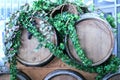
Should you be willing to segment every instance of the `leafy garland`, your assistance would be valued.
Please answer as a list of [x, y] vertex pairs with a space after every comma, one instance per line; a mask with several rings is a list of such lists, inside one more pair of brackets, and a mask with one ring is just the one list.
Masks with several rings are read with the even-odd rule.
[[[120, 59], [114, 56], [111, 56], [109, 60], [102, 64], [98, 66], [93, 66], [95, 67], [90, 66], [92, 63], [85, 55], [83, 50], [82, 50], [80, 45], [79, 44], [78, 38], [76, 33], [76, 29], [74, 27], [75, 23], [79, 18], [78, 16], [67, 12], [63, 12], [62, 14], [58, 14], [53, 18], [49, 17], [49, 15], [53, 8], [54, 8], [59, 5], [63, 3], [64, 1], [63, 2], [53, 3], [49, 1], [44, 0], [34, 1], [32, 9], [27, 5], [26, 5], [18, 12], [17, 12], [14, 14], [13, 15], [7, 25], [8, 25], [8, 28], [6, 28], [6, 31], [8, 31], [13, 28], [15, 30], [11, 30], [13, 31], [13, 34], [8, 36], [6, 34], [6, 44], [7, 46], [9, 44], [10, 46], [9, 42], [12, 42], [11, 46], [7, 47], [6, 45], [6, 54], [7, 55], [11, 54], [12, 56], [13, 57], [9, 57], [10, 67], [10, 71], [12, 75], [11, 78], [11, 80], [16, 80], [17, 67], [16, 66], [16, 56], [15, 56], [18, 52], [21, 43], [20, 41], [20, 37], [23, 29], [27, 29], [27, 31], [31, 33], [35, 38], [37, 38], [40, 43], [42, 43], [44, 40], [46, 43], [45, 45], [41, 45], [49, 49], [55, 56], [59, 58], [64, 62], [80, 70], [83, 70], [89, 72], [93, 72], [98, 73], [98, 77], [97, 75], [96, 80], [99, 80], [104, 76], [109, 73], [117, 71], [119, 67], [120, 63]], [[62, 38], [66, 37], [64, 35], [69, 35], [69, 37], [70, 37], [78, 55], [82, 61], [83, 65], [76, 64], [76, 62], [70, 58], [69, 59], [68, 55], [64, 54], [63, 49], [64, 51], [65, 47], [63, 41], [61, 42], [59, 46], [55, 46], [52, 42], [47, 41], [44, 37], [42, 33], [40, 33], [38, 29], [37, 29], [33, 23], [34, 21], [33, 17], [40, 18], [38, 19], [43, 19], [47, 21], [52, 25], [53, 25], [56, 30], [57, 30], [62, 36], [63, 34]], [[41, 5], [44, 3], [46, 5]], [[11, 31], [7, 33], [9, 34]], [[81, 9], [79, 8], [78, 8], [79, 10]], [[20, 27], [17, 27], [18, 26]]]
[[75, 49], [76, 49], [76, 51], [78, 55], [82, 61], [82, 63], [86, 66], [91, 66], [92, 65], [92, 61], [89, 60], [85, 55], [84, 51], [82, 50], [80, 44], [79, 46], [79, 42], [75, 27], [74, 28], [75, 23], [79, 18], [79, 16], [75, 15], [65, 12], [61, 13], [63, 14], [59, 14], [55, 16], [55, 17], [50, 20], [51, 24], [53, 24], [53, 25], [61, 35], [63, 38], [62, 39], [66, 38], [65, 37], [65, 35], [69, 35], [71, 39]]

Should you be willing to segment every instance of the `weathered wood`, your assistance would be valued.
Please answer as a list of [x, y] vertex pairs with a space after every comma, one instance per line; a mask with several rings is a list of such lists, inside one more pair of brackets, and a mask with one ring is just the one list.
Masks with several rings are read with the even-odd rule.
[[120, 80], [120, 72], [118, 70], [116, 73], [112, 73], [107, 75], [102, 79], [104, 80]]
[[65, 70], [61, 69], [57, 69], [59, 70], [55, 70], [49, 73], [44, 79], [45, 80], [51, 80], [49, 79], [54, 80], [85, 80], [85, 79], [81, 74], [76, 71], [69, 69], [63, 69]]
[[63, 4], [59, 6], [58, 6], [52, 10], [51, 14], [49, 15], [52, 17], [53, 17], [59, 13], [61, 13], [65, 11], [70, 12], [70, 13], [78, 15], [78, 12], [76, 6], [72, 4]]
[[107, 80], [120, 80], [120, 74], [113, 76]]
[[[26, 74], [21, 71], [18, 71], [17, 76], [17, 80], [31, 80]], [[10, 80], [10, 73], [6, 72], [7, 73], [1, 73], [0, 76], [0, 80]]]
[[45, 76], [51, 72], [58, 69], [69, 69], [79, 72], [82, 76], [83, 74], [83, 78], [84, 77], [88, 80], [96, 80], [94, 79], [97, 74], [95, 73], [91, 73], [85, 72], [81, 70], [78, 70], [69, 66], [64, 63], [59, 59], [55, 58], [55, 59], [50, 62], [50, 63], [43, 67], [27, 67], [23, 65], [18, 62], [18, 69], [22, 70], [24, 72], [33, 80], [44, 80]]
[[6, 74], [5, 75], [1, 75], [0, 78], [0, 80], [10, 80], [10, 76]]
[[[50, 61], [53, 57], [53, 54], [50, 53], [49, 49], [48, 49], [44, 47], [40, 47], [40, 50], [38, 47], [38, 50], [36, 49], [40, 43], [38, 41], [36, 38], [35, 39], [33, 35], [30, 40], [29, 38], [28, 40], [28, 34], [27, 30], [23, 30], [21, 39], [21, 43], [22, 43], [19, 50], [19, 54], [17, 55], [17, 59], [22, 63], [26, 65], [34, 66], [35, 65], [43, 65]], [[39, 19], [36, 19], [36, 23], [39, 23], [37, 24], [36, 24], [39, 31], [44, 34], [45, 37], [47, 38], [56, 45], [57, 45], [57, 37], [56, 33], [54, 29], [51, 28], [53, 27], [49, 25], [51, 24], [48, 24], [45, 22]], [[42, 25], [46, 25], [47, 26], [42, 26]], [[45, 44], [44, 42], [43, 44]]]
[[[76, 26], [77, 33], [78, 35], [79, 41], [83, 50], [84, 50], [87, 57], [93, 61], [93, 66], [95, 66], [100, 64], [107, 60], [111, 54], [113, 49], [114, 43], [113, 34], [111, 30], [110, 31], [110, 26], [106, 23], [100, 19], [94, 18], [89, 18], [87, 19], [88, 18], [84, 19], [78, 22]], [[70, 39], [68, 39], [68, 45], [67, 45], [70, 56], [71, 56], [79, 62], [80, 62], [80, 60], [76, 52]]]
[[77, 79], [71, 76], [67, 75], [61, 75], [57, 76], [51, 79], [54, 80], [77, 80]]

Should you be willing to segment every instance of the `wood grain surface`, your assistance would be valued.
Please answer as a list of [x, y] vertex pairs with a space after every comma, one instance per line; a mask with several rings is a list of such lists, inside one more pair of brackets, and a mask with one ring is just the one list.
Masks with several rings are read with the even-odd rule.
[[[96, 66], [94, 65], [98, 65], [102, 63], [108, 59], [112, 52], [114, 44], [113, 34], [109, 27], [110, 27], [110, 26], [101, 20], [97, 19], [84, 19], [86, 20], [81, 20], [76, 26], [77, 33], [78, 35], [79, 41], [83, 50], [84, 50], [87, 57], [93, 61], [93, 65]], [[69, 55], [70, 53], [72, 57], [73, 56], [76, 60], [80, 61], [79, 57], [78, 56], [70, 39], [68, 39], [68, 45]]]
[[[24, 64], [31, 65], [37, 65], [42, 64], [50, 60], [51, 57], [53, 57], [53, 54], [50, 53], [49, 49], [42, 47], [41, 48], [37, 50], [36, 48], [38, 47], [39, 43], [37, 39], [32, 36], [32, 38], [30, 39], [28, 39], [28, 34], [27, 30], [23, 30], [21, 38], [21, 45], [19, 50], [19, 54], [17, 55], [17, 59]], [[57, 46], [57, 36], [54, 30], [54, 33], [51, 37], [51, 42], [55, 43]]]
[[1, 75], [0, 78], [0, 80], [10, 80], [10, 75], [6, 74], [5, 75]]
[[96, 80], [94, 79], [97, 74], [95, 73], [91, 73], [85, 72], [81, 70], [78, 70], [69, 66], [64, 63], [59, 59], [58, 58], [54, 58], [49, 64], [43, 67], [28, 67], [23, 65], [18, 62], [18, 67], [17, 65], [18, 69], [19, 69], [26, 73], [32, 80], [44, 80], [45, 76], [49, 73], [55, 70], [60, 69], [71, 69], [76, 71], [83, 75], [83, 77], [84, 77], [88, 80]]
[[109, 79], [107, 80], [120, 80], [120, 74], [119, 74], [117, 75], [116, 75], [112, 77]]
[[65, 80], [77, 80], [77, 79], [71, 76], [67, 75], [61, 75], [57, 76], [51, 79], [54, 80], [62, 80], [60, 79]]

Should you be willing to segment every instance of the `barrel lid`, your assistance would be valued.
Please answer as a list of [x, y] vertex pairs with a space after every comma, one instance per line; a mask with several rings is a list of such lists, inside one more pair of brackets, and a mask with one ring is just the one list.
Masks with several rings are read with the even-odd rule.
[[[21, 43], [22, 43], [19, 49], [19, 54], [17, 56], [18, 61], [19, 61], [25, 65], [32, 66], [42, 66], [46, 64], [53, 59], [54, 55], [53, 57], [53, 54], [49, 51], [50, 50], [44, 47], [40, 47], [39, 49], [36, 49], [40, 43], [39, 43], [37, 39], [32, 36], [32, 38], [30, 39], [28, 39], [28, 32], [25, 28], [22, 33], [21, 39]], [[54, 43], [56, 46], [57, 44], [57, 36], [55, 31], [49, 23], [48, 25], [47, 22], [45, 22], [39, 19], [36, 19], [36, 24], [37, 22], [36, 26], [39, 30], [40, 31], [44, 34], [47, 39], [49, 36], [50, 41]], [[51, 33], [52, 31], [51, 35], [48, 31], [49, 29]], [[44, 27], [46, 27], [51, 27], [48, 29]], [[47, 23], [47, 26], [44, 25], [46, 25]], [[45, 35], [48, 34], [50, 35]], [[44, 33], [45, 32], [47, 33]]]
[[120, 71], [118, 71], [114, 73], [110, 73], [105, 76], [102, 80], [120, 80]]
[[75, 5], [69, 3], [65, 3], [65, 4], [60, 5], [53, 9], [50, 15], [50, 17], [54, 17], [56, 14], [61, 13], [66, 11], [71, 13], [74, 14], [78, 15], [78, 13], [77, 9]]
[[73, 70], [67, 69], [60, 69], [56, 70], [52, 72], [51, 72], [43, 79], [46, 80], [72, 80], [70, 79], [75, 80], [85, 80], [85, 78], [79, 73]]
[[[93, 66], [99, 65], [101, 64], [107, 60], [110, 56], [112, 52], [114, 44], [114, 40], [113, 35], [111, 28], [111, 27], [108, 23], [108, 22], [100, 18], [98, 17], [100, 16], [95, 16], [96, 14], [86, 13], [88, 14], [84, 14], [81, 18], [81, 20], [76, 23], [76, 31], [78, 35], [79, 41], [83, 50], [84, 50], [87, 57], [93, 61], [92, 67]], [[67, 51], [72, 59], [74, 59], [79, 63], [80, 63], [81, 65], [80, 60], [76, 52], [70, 39], [68, 37], [67, 44]]]

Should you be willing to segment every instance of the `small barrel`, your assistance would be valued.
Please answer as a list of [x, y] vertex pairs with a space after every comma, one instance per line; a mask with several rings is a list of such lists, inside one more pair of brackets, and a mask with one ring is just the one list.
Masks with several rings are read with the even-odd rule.
[[102, 80], [120, 80], [120, 72], [116, 72], [116, 73], [106, 75]]
[[85, 78], [79, 73], [73, 70], [65, 69], [59, 69], [57, 70], [56, 70], [52, 72], [51, 72], [43, 79], [46, 80], [85, 80]]
[[[22, 33], [21, 40], [21, 45], [19, 49], [19, 54], [17, 56], [18, 61], [25, 65], [30, 66], [43, 66], [50, 62], [53, 58], [54, 57], [53, 54], [49, 51], [50, 50], [44, 47], [40, 47], [38, 50], [37, 48], [40, 43], [38, 41], [34, 36], [31, 35], [33, 34], [28, 33], [28, 31], [24, 29]], [[36, 26], [41, 33], [43, 34], [45, 38], [52, 42], [57, 46], [57, 37], [55, 29], [48, 23], [44, 21], [37, 18], [35, 18], [35, 22]]]
[[58, 6], [52, 10], [51, 15], [50, 13], [50, 17], [54, 17], [56, 14], [61, 13], [65, 11], [70, 12], [70, 13], [78, 15], [78, 13], [77, 9], [75, 5], [68, 3], [70, 4], [63, 4], [59, 6]]
[[[27, 76], [24, 72], [20, 71], [18, 71], [17, 76], [17, 80], [31, 80], [29, 76]], [[10, 73], [0, 73], [0, 80], [10, 80]]]
[[[81, 16], [81, 20], [77, 22], [75, 28], [76, 26], [76, 32], [78, 36], [80, 45], [81, 45], [81, 48], [85, 51], [85, 55], [86, 55], [88, 59], [92, 60], [93, 62], [92, 66], [96, 66], [101, 64], [105, 62], [110, 56], [112, 52], [114, 44], [114, 39], [113, 34], [111, 28], [111, 27], [108, 23], [108, 22], [100, 18], [99, 17], [97, 14], [91, 13], [87, 13]], [[79, 64], [81, 64], [81, 61], [77, 54], [75, 49], [74, 48], [73, 44], [71, 40], [68, 35], [68, 37], [66, 39], [66, 50], [68, 54], [72, 59], [77, 60], [75, 61]]]

